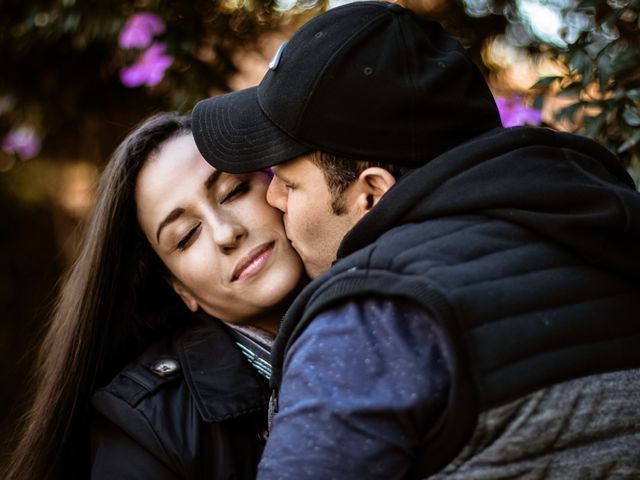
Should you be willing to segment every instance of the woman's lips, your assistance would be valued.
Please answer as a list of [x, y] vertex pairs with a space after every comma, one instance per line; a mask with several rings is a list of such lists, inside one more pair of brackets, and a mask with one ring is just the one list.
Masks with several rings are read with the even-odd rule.
[[244, 280], [258, 273], [265, 265], [268, 260], [272, 255], [275, 242], [273, 241], [260, 245], [252, 250], [237, 263], [232, 275], [231, 282], [234, 282], [238, 280]]

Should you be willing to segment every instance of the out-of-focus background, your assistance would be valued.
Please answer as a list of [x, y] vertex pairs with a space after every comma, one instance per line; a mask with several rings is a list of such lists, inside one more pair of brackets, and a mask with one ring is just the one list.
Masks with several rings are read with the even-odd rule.
[[[80, 237], [78, 228], [91, 210], [97, 177], [120, 139], [140, 121], [154, 112], [169, 110], [189, 112], [198, 99], [257, 84], [278, 46], [311, 16], [349, 1], [309, 0], [31, 0], [1, 0], [0, 5], [0, 362], [3, 366], [0, 387], [0, 457], [12, 442], [12, 427], [20, 414], [37, 345], [65, 270], [74, 259]], [[546, 125], [596, 138], [616, 153], [637, 181], [640, 177], [640, 0], [403, 0], [401, 4], [441, 21], [465, 46], [489, 80], [506, 126], [523, 124]]]

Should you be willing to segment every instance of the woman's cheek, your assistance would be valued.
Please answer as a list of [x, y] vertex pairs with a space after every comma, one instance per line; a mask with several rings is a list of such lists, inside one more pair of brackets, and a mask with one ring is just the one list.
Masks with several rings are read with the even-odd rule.
[[186, 251], [181, 254], [181, 256], [176, 263], [174, 274], [183, 280], [184, 283], [192, 285], [200, 280], [203, 260], [197, 261], [201, 257], [192, 252]]

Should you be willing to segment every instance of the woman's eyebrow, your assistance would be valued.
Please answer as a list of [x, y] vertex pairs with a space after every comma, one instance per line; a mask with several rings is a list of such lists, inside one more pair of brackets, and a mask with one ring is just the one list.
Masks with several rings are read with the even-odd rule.
[[217, 181], [220, 176], [222, 172], [219, 170], [215, 169], [207, 179], [204, 184], [205, 187], [208, 191], [212, 186], [216, 181]]
[[[159, 237], [161, 232], [167, 225], [176, 220], [186, 211], [182, 208], [176, 208], [170, 212], [160, 224], [157, 230], [156, 235], [156, 239], [159, 244]], [[214, 170], [207, 178], [204, 184], [205, 187], [208, 191], [219, 178], [222, 173], [220, 170]]]
[[186, 211], [182, 208], [176, 208], [170, 212], [160, 224], [157, 230], [156, 235], [156, 239], [159, 244], [159, 237], [161, 232], [164, 228], [166, 226], [177, 219]]

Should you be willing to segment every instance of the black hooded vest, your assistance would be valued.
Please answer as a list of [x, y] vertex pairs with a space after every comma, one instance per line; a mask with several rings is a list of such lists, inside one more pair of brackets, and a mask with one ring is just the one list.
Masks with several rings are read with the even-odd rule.
[[640, 366], [640, 198], [630, 179], [606, 150], [589, 140], [538, 128], [496, 129], [435, 159], [402, 178], [343, 240], [334, 266], [306, 287], [285, 316], [273, 352], [274, 375], [271, 384], [278, 390], [285, 353], [315, 315], [333, 305], [359, 297], [388, 297], [420, 303], [443, 328], [453, 363], [450, 393], [447, 408], [438, 425], [429, 426], [414, 474], [421, 477], [441, 469], [463, 448], [473, 430], [478, 413], [552, 384], [585, 375]]

